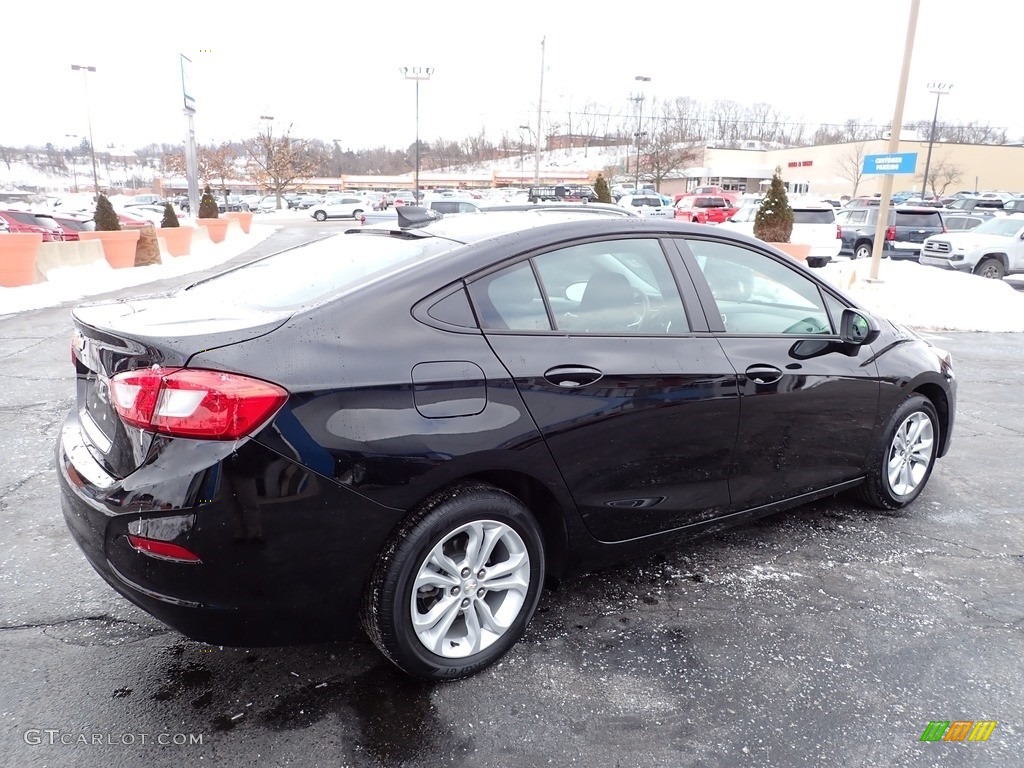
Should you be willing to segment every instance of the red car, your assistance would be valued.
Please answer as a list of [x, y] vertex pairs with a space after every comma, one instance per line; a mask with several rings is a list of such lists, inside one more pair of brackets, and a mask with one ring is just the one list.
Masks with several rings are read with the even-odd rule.
[[721, 223], [727, 220], [736, 210], [735, 204], [726, 197], [718, 196], [685, 196], [678, 201], [675, 210], [675, 218], [696, 223]]
[[64, 240], [63, 231], [59, 224], [50, 216], [46, 214], [39, 214], [27, 211], [0, 210], [0, 217], [6, 222], [11, 233], [37, 233], [43, 235], [43, 242], [55, 242]]

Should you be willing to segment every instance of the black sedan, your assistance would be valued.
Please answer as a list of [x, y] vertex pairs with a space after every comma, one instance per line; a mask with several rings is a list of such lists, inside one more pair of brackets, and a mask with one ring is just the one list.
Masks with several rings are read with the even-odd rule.
[[895, 510], [915, 500], [951, 443], [956, 387], [949, 355], [904, 329], [870, 315], [814, 273], [757, 240], [705, 226], [553, 211], [489, 213], [434, 220], [407, 210], [393, 226], [358, 229], [252, 262], [168, 296], [77, 308], [72, 349], [79, 395], [58, 441], [57, 462], [66, 524], [94, 567], [118, 592], [187, 636], [215, 644], [247, 646], [334, 639], [362, 627], [385, 655], [409, 674], [432, 681], [467, 676], [500, 658], [520, 637], [538, 605], [545, 578], [605, 565], [697, 533], [851, 489], [870, 505]]

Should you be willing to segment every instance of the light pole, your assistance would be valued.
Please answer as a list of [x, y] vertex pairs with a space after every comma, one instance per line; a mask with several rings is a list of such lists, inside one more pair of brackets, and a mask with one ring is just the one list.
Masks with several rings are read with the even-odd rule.
[[341, 147], [341, 139], [334, 138], [336, 139], [332, 139], [338, 159], [339, 191], [344, 186], [342, 178], [344, 169], [344, 161], [343, 163], [344, 156]]
[[953, 86], [949, 83], [933, 82], [928, 85], [929, 91], [936, 95], [936, 101], [934, 114], [931, 128], [925, 167], [922, 194], [922, 199], [926, 201], [931, 157], [936, 132], [939, 103], [942, 95], [949, 93]]
[[415, 80], [415, 164], [414, 187], [414, 196], [417, 206], [420, 201], [420, 187], [419, 183], [420, 163], [419, 120], [419, 83], [423, 80], [429, 80], [434, 71], [433, 67], [400, 67], [399, 70], [406, 80]]
[[[77, 175], [77, 167], [75, 154], [72, 149], [71, 164], [74, 180], [74, 192], [75, 194], [79, 193], [79, 189]], [[66, 138], [77, 139], [81, 138], [76, 134], [65, 134]]]
[[[647, 134], [641, 130], [642, 126], [642, 108], [644, 97], [643, 91], [633, 98], [638, 106], [638, 110], [637, 129], [635, 133], [636, 145], [635, 179], [634, 192], [639, 194], [640, 188], [640, 170], [641, 138]], [[650, 82], [652, 78], [645, 76], [639, 75], [635, 77], [635, 81], [644, 84]], [[643, 84], [639, 87], [643, 88]]]
[[95, 73], [97, 69], [93, 66], [71, 64], [72, 71], [82, 71], [86, 105], [90, 147], [91, 160], [94, 183], [94, 200], [98, 197], [99, 193], [97, 168], [91, 120], [91, 111], [88, 92], [88, 73], [91, 72]]
[[530, 131], [530, 126], [523, 124], [518, 126], [520, 134], [520, 161], [519, 165], [520, 171], [520, 183], [522, 180], [522, 173], [524, 169], [524, 131]]

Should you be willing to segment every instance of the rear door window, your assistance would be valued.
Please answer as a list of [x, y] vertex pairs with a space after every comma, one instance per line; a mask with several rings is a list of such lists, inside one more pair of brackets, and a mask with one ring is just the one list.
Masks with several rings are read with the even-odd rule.
[[895, 224], [897, 226], [920, 228], [942, 228], [940, 213], [912, 212], [896, 211]]
[[833, 211], [825, 209], [793, 209], [794, 224], [830, 224], [835, 222], [835, 215]]

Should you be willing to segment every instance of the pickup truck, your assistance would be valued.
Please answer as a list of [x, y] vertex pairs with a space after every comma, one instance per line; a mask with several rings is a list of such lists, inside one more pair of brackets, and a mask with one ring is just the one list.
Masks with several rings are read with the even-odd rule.
[[1000, 279], [1008, 274], [1024, 273], [1024, 214], [1013, 214], [1006, 216], [993, 217], [970, 231], [948, 233], [927, 238], [923, 243], [920, 259], [921, 264], [966, 272], [992, 279]]

